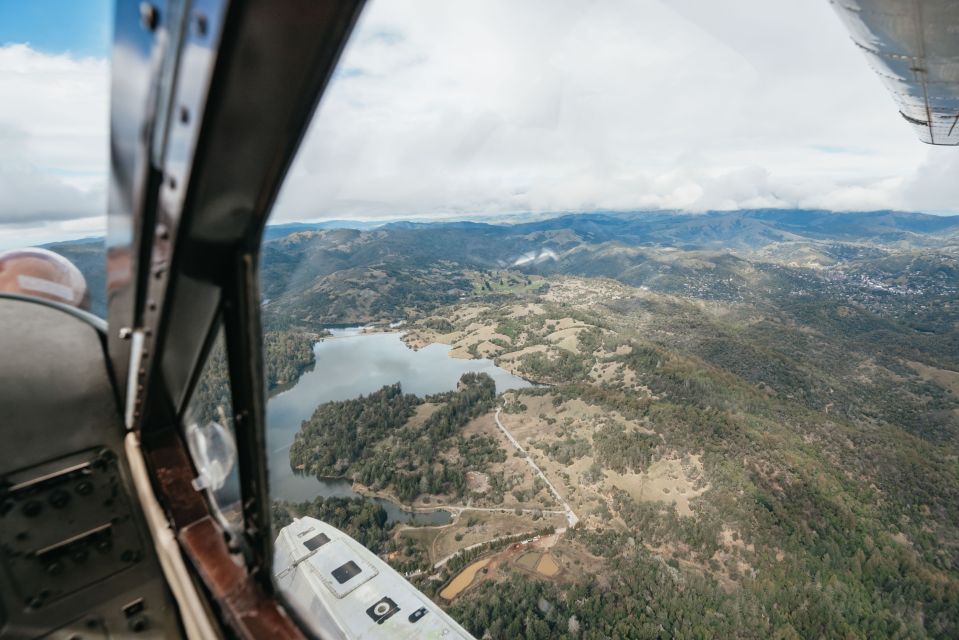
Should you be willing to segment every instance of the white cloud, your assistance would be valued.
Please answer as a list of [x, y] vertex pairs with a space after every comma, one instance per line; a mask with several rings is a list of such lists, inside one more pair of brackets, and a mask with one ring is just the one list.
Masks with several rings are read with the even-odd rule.
[[[919, 143], [825, 1], [779, 0], [566, 0], [374, 0], [367, 8], [282, 192], [273, 221], [406, 215], [478, 215], [507, 212], [663, 208], [699, 210], [748, 207], [898, 208], [941, 212], [959, 210], [959, 150], [930, 148]], [[38, 53], [24, 45], [0, 46], [0, 242], [77, 233], [64, 220], [94, 220], [105, 211], [109, 73], [107, 61]]]
[[0, 46], [0, 187], [0, 226], [3, 245], [15, 244], [20, 238], [49, 237], [71, 233], [64, 221], [100, 216], [99, 231], [104, 227], [102, 217], [105, 210], [105, 186], [107, 177], [109, 92], [108, 63], [104, 60], [40, 53], [24, 44]]
[[924, 211], [939, 212], [953, 212], [959, 209], [959, 148], [951, 147], [930, 147], [922, 163], [912, 175], [904, 182], [903, 199], [912, 206]]
[[[935, 151], [919, 143], [826, 2], [795, 3], [788, 0], [674, 1], [640, 0], [503, 2], [379, 1], [370, 3], [301, 150], [277, 207], [276, 220], [355, 216], [654, 208], [706, 209], [769, 206], [816, 206], [840, 209], [915, 208], [956, 211], [959, 205], [950, 188], [909, 190]], [[953, 184], [946, 172], [930, 180]]]

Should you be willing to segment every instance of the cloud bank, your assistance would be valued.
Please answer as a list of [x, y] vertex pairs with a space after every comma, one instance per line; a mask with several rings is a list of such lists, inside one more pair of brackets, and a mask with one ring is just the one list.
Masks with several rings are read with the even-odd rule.
[[[369, 4], [303, 143], [274, 213], [273, 221], [352, 217], [479, 216], [496, 213], [656, 209], [708, 210], [753, 207], [810, 207], [843, 210], [890, 208], [946, 212], [959, 211], [959, 150], [928, 147], [918, 142], [826, 3], [783, 0], [679, 0], [531, 1], [375, 0]], [[102, 229], [107, 177], [109, 68], [106, 61], [40, 53], [24, 45], [0, 45], [0, 242]]]
[[87, 225], [93, 232], [101, 229], [105, 206], [105, 187], [107, 178], [109, 86], [108, 63], [104, 60], [39, 53], [24, 44], [0, 46], [0, 88], [3, 98], [0, 102], [0, 239], [5, 245], [48, 235], [82, 233], [86, 230], [84, 219], [94, 218], [99, 222]]
[[413, 0], [371, 3], [315, 119], [277, 207], [277, 220], [359, 216], [478, 214], [505, 212], [675, 208], [695, 211], [749, 207], [812, 207], [845, 210], [896, 208], [948, 211], [959, 209], [950, 169], [930, 170], [945, 159], [954, 167], [956, 150], [930, 148], [919, 143], [825, 2], [797, 3], [786, 0], [735, 0], [719, 3], [700, 0], [610, 0], [600, 3], [549, 1], [514, 3], [469, 3]]

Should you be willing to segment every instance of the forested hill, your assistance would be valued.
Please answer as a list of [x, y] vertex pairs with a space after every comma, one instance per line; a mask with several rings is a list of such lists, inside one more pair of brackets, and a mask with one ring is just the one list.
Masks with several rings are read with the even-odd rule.
[[[838, 213], [802, 210], [750, 210], [693, 214], [673, 212], [580, 213], [515, 224], [489, 224], [466, 222], [394, 222], [377, 226], [375, 222], [347, 221], [268, 226], [264, 247], [262, 289], [281, 319], [290, 314], [313, 325], [362, 321], [390, 314], [403, 307], [428, 307], [450, 302], [473, 289], [468, 271], [513, 268], [529, 273], [604, 276], [669, 292], [695, 293], [694, 289], [707, 296], [730, 296], [747, 287], [751, 271], [770, 271], [768, 265], [799, 271], [787, 275], [803, 277], [802, 270], [847, 266], [869, 271], [875, 262], [892, 257], [907, 261], [919, 252], [928, 254], [933, 263], [920, 268], [940, 272], [943, 278], [959, 278], [959, 218], [899, 212]], [[90, 281], [94, 313], [105, 315], [105, 266], [102, 243], [85, 240], [47, 245], [75, 262]], [[776, 286], [780, 274], [762, 274]], [[357, 288], [369, 291], [358, 297]]]
[[[470, 588], [444, 602], [477, 638], [749, 637], [754, 638], [958, 638], [959, 618], [959, 219], [901, 213], [835, 214], [811, 211], [750, 211], [706, 214], [579, 214], [517, 224], [398, 223], [362, 228], [298, 226], [273, 230], [264, 246], [262, 283], [270, 381], [278, 389], [312, 364], [311, 340], [328, 323], [405, 321], [403, 338], [412, 349], [443, 342], [453, 357], [481, 357], [541, 385], [497, 394], [487, 376], [466, 375], [455, 392], [421, 399], [392, 384], [364, 397], [320, 405], [305, 423], [290, 450], [290, 465], [304, 474], [343, 476], [418, 508], [449, 507], [477, 510], [443, 527], [384, 527], [384, 514], [359, 502], [327, 501], [275, 507], [276, 518], [311, 512], [344, 526], [405, 570], [424, 593], [435, 596], [471, 556], [462, 553], [438, 571], [435, 563], [469, 547], [494, 558]], [[523, 563], [526, 552], [472, 546], [568, 523], [556, 500], [569, 503], [578, 519], [547, 551], [560, 569], [548, 576]], [[96, 248], [60, 246], [78, 252], [89, 269]], [[558, 495], [530, 470], [534, 461]]]
[[[405, 502], [410, 502], [420, 494], [462, 496], [466, 488], [466, 470], [484, 471], [487, 453], [495, 448], [487, 437], [463, 437], [459, 431], [468, 421], [493, 409], [496, 392], [494, 381], [485, 373], [467, 373], [462, 376], [457, 391], [429, 397], [425, 406], [423, 398], [403, 393], [398, 383], [357, 399], [325, 403], [303, 424], [290, 449], [290, 463], [294, 470], [321, 477], [346, 476], [376, 490], [389, 490]], [[455, 455], [446, 455], [449, 449], [455, 449]]]

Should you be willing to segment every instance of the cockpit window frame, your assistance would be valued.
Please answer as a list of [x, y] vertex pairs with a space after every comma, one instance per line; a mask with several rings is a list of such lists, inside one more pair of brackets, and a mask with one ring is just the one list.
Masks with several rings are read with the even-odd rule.
[[[113, 96], [108, 255], [109, 351], [117, 372], [119, 401], [127, 407], [128, 428], [138, 432], [159, 500], [165, 505], [182, 549], [224, 622], [239, 636], [302, 637], [274, 597], [271, 577], [272, 545], [265, 445], [265, 398], [258, 279], [259, 250], [265, 222], [296, 150], [364, 3], [360, 0], [292, 0], [231, 3], [221, 0], [169, 1], [150, 4], [118, 1], [113, 66]], [[245, 534], [245, 566], [238, 566], [206, 501], [191, 484], [195, 474], [179, 423], [191, 389], [203, 366], [218, 315], [223, 319], [235, 421]], [[135, 82], [132, 95], [122, 95], [129, 77], [149, 79]]]

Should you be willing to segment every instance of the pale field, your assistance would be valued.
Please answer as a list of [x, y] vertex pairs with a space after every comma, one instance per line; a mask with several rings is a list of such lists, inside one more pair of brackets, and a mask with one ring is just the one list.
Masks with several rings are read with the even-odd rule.
[[[593, 462], [593, 456], [587, 456], [573, 461], [571, 465], [563, 465], [549, 458], [543, 457], [538, 463], [541, 468], [554, 485], [561, 495], [565, 498], [581, 521], [586, 527], [607, 526], [614, 524], [605, 519], [601, 519], [593, 514], [594, 510], [609, 502], [602, 490], [602, 486], [588, 481], [583, 477]], [[565, 480], [568, 475], [569, 481]]]
[[587, 329], [585, 325], [577, 327], [567, 328], [554, 331], [544, 337], [559, 348], [567, 350], [576, 353], [580, 352], [578, 341], [579, 333]]
[[523, 554], [516, 558], [515, 563], [520, 566], [529, 570], [533, 571], [540, 558], [541, 554], [531, 551]]
[[581, 307], [587, 307], [608, 301], [622, 299], [636, 296], [637, 290], [610, 279], [600, 278], [582, 279], [574, 277], [558, 277], [550, 279], [550, 289], [543, 297], [547, 302], [566, 303]]
[[523, 318], [532, 315], [542, 315], [546, 313], [545, 309], [541, 304], [535, 303], [528, 303], [520, 305], [514, 305], [510, 307], [510, 316], [517, 318]]
[[[538, 541], [523, 545], [513, 545], [491, 556], [470, 565], [454, 578], [440, 595], [449, 600], [457, 596], [464, 590], [487, 580], [497, 581], [511, 579], [511, 568], [517, 568], [543, 579], [555, 581], [575, 581], [585, 575], [600, 588], [608, 588], [609, 582], [605, 572], [605, 560], [592, 555], [584, 548], [577, 544], [562, 540], [546, 552], [538, 550], [543, 548]], [[486, 562], [476, 568], [472, 565]]]
[[[613, 497], [620, 489], [636, 500], [673, 504], [681, 516], [695, 516], [691, 502], [709, 490], [700, 456], [691, 455], [682, 459], [674, 452], [658, 450], [656, 459], [644, 473], [620, 473], [607, 469], [595, 481], [589, 472], [594, 460], [591, 454], [574, 459], [567, 465], [549, 457], [542, 448], [570, 437], [591, 447], [594, 434], [609, 423], [619, 424], [628, 432], [656, 434], [645, 420], [626, 420], [621, 414], [575, 399], [553, 406], [553, 395], [535, 396], [507, 392], [501, 400], [512, 407], [521, 401], [527, 408], [520, 413], [501, 413], [502, 421], [580, 518], [582, 527], [626, 527], [615, 511]], [[670, 335], [653, 310], [669, 299], [659, 294], [629, 287], [613, 281], [564, 277], [550, 279], [550, 289], [542, 298], [543, 302], [513, 303], [507, 306], [460, 304], [433, 318], [450, 320], [457, 329], [446, 334], [415, 324], [403, 338], [413, 348], [436, 342], [451, 345], [450, 356], [463, 358], [482, 357], [495, 358], [498, 365], [516, 375], [524, 355], [540, 352], [553, 359], [564, 350], [579, 354], [579, 335], [593, 326], [562, 313], [557, 303], [589, 311], [616, 300], [648, 299], [650, 311], [637, 310], [629, 315], [628, 331], [648, 339]], [[536, 520], [524, 514], [467, 511], [445, 527], [406, 529], [401, 533], [418, 539], [428, 550], [433, 562], [468, 546], [500, 536], [536, 529], [551, 523], [558, 528], [565, 526], [563, 516], [549, 516]], [[475, 433], [489, 436], [507, 453], [506, 461], [489, 465], [488, 475], [502, 474], [507, 485], [502, 503], [494, 504], [487, 493], [474, 493], [460, 502], [472, 507], [493, 508], [558, 509], [552, 494], [545, 488], [519, 503], [512, 491], [531, 492], [535, 477], [526, 460], [515, 455], [515, 448], [496, 426], [491, 413], [471, 421], [462, 432], [466, 438]], [[623, 388], [642, 397], [654, 397], [629, 366], [611, 359], [618, 355], [627, 355], [632, 347], [621, 345], [614, 351], [599, 351], [589, 377], [593, 383]], [[593, 567], [575, 566], [588, 560], [560, 551], [543, 567], [564, 579], [568, 572], [594, 571]], [[741, 542], [725, 531], [717, 558], [725, 569], [750, 570], [740, 564]], [[540, 315], [513, 339], [495, 331], [504, 316], [522, 321]], [[496, 579], [498, 564], [515, 562], [513, 556], [497, 554], [480, 580]], [[722, 315], [740, 313], [733, 307], [702, 303], [708, 313]], [[535, 338], [547, 343], [530, 345], [527, 341]], [[470, 516], [475, 521], [472, 527], [464, 526]], [[493, 339], [509, 347], [493, 344]]]
[[[680, 515], [693, 515], [688, 502], [705, 492], [710, 486], [698, 486], [697, 481], [702, 475], [702, 465], [699, 456], [690, 456], [686, 465], [678, 458], [667, 458], [654, 462], [646, 473], [619, 473], [605, 469], [604, 478], [597, 481], [587, 479], [588, 471], [595, 460], [591, 454], [573, 460], [570, 464], [560, 463], [545, 454], [543, 450], [533, 446], [533, 442], [547, 444], [564, 439], [566, 433], [578, 438], [590, 440], [597, 429], [610, 421], [622, 424], [626, 430], [656, 435], [645, 423], [625, 419], [620, 414], [587, 404], [578, 399], [564, 402], [558, 407], [553, 406], [553, 395], [535, 396], [520, 395], [520, 399], [528, 408], [520, 414], [502, 414], [500, 418], [514, 436], [527, 451], [586, 526], [617, 526], [623, 523], [617, 516], [612, 518], [602, 510], [603, 504], [612, 512], [612, 487], [623, 490], [636, 500], [674, 503]], [[558, 419], [553, 425], [540, 418], [540, 414]]]
[[417, 325], [404, 334], [403, 340], [410, 348], [419, 349], [435, 342], [452, 346], [448, 356], [463, 359], [470, 359], [474, 357], [470, 351], [470, 346], [475, 346], [480, 357], [492, 358], [502, 352], [503, 348], [493, 343], [494, 340], [512, 344], [513, 340], [508, 336], [496, 332], [496, 325], [492, 322], [482, 322], [472, 321], [488, 309], [485, 307], [465, 307], [448, 318], [433, 316], [429, 318], [434, 320], [447, 319], [455, 325], [470, 321], [465, 327], [448, 333], [442, 333], [424, 326]]
[[489, 310], [489, 307], [485, 305], [475, 304], [459, 306], [449, 319], [454, 323], [457, 323], [474, 319]]
[[586, 324], [580, 321], [570, 317], [564, 317], [557, 320], [549, 320], [546, 324], [546, 329], [555, 333], [555, 332], [566, 331], [572, 329], [579, 329], [590, 328], [591, 325]]
[[[517, 516], [512, 512], [507, 513], [465, 510], [449, 525], [434, 527], [405, 527], [399, 530], [398, 536], [414, 538], [427, 551], [430, 562], [434, 563], [466, 547], [501, 537], [530, 532], [552, 525], [558, 528], [564, 526], [565, 520], [562, 515], [545, 515], [536, 520], [530, 515]], [[461, 534], [461, 540], [456, 540], [457, 534]], [[466, 526], [469, 521], [473, 522], [472, 526]]]
[[[578, 335], [592, 326], [568, 316], [543, 319], [543, 327], [530, 333], [522, 332], [514, 338], [495, 332], [501, 317], [517, 320], [527, 320], [533, 316], [545, 316], [551, 313], [543, 303], [529, 302], [496, 308], [489, 306], [469, 303], [449, 308], [448, 312], [432, 316], [410, 327], [402, 338], [409, 347], [417, 349], [434, 342], [451, 345], [449, 356], [466, 359], [480, 357], [496, 359], [499, 365], [513, 373], [518, 373], [519, 358], [531, 353], [545, 353], [554, 358], [560, 349], [580, 354]], [[589, 301], [608, 301], [621, 298], [629, 289], [615, 283], [603, 281], [597, 289], [594, 281], [587, 282], [572, 278], [560, 278], [557, 285], [560, 297], [573, 296], [577, 307], [589, 307], [591, 303], [575, 296], [576, 292], [593, 287]], [[457, 329], [448, 333], [441, 333], [425, 326], [425, 321], [448, 319]], [[534, 337], [545, 339], [548, 344], [528, 345], [527, 341]], [[504, 348], [496, 343], [510, 345]], [[610, 354], [596, 353], [601, 357]]]
[[[669, 455], [653, 462], [647, 471], [640, 473], [621, 473], [608, 469], [604, 470], [604, 479], [593, 483], [585, 477], [595, 458], [588, 454], [563, 465], [546, 455], [543, 450], [533, 446], [534, 441], [544, 445], [562, 440], [568, 434], [575, 438], [590, 440], [598, 428], [610, 421], [622, 424], [626, 430], [655, 435], [654, 431], [642, 422], [627, 420], [617, 413], [586, 404], [580, 400], [567, 401], [556, 407], [552, 404], [553, 395], [529, 396], [520, 395], [519, 399], [528, 407], [521, 414], [502, 414], [501, 419], [587, 526], [610, 525], [609, 516], [592, 513], [604, 504], [612, 510], [612, 488], [623, 490], [637, 501], [652, 501], [673, 504], [681, 516], [694, 515], [689, 502], [709, 490], [710, 485], [703, 481], [704, 473], [701, 456], [691, 455], [684, 459]], [[552, 426], [540, 415], [557, 418]]]
[[[523, 394], [507, 393], [503, 395], [507, 401], [518, 400], [527, 406], [526, 410], [519, 414], [504, 414], [500, 417], [516, 438], [525, 446], [524, 440], [539, 440], [559, 430], [565, 426], [579, 436], [590, 437], [596, 429], [609, 421], [622, 424], [627, 431], [637, 431], [653, 435], [657, 434], [645, 422], [625, 419], [619, 412], [588, 404], [579, 399], [564, 400], [558, 407], [553, 404], [554, 395], [531, 396]], [[557, 419], [557, 423], [551, 426], [539, 418], [540, 414]]]
[[553, 556], [547, 553], [548, 554], [543, 554], [536, 566], [536, 571], [541, 574], [548, 577], [554, 577], [560, 572], [560, 566], [553, 557]]
[[548, 351], [549, 347], [546, 345], [539, 344], [522, 348], [515, 351], [511, 351], [500, 356], [500, 361], [512, 363], [527, 354], [536, 353], [543, 353]]
[[954, 394], [959, 395], [959, 372], [929, 366], [922, 363], [907, 360], [907, 364], [923, 378], [949, 391]]
[[406, 425], [416, 427], [422, 426], [431, 415], [435, 412], [439, 405], [434, 403], [423, 403], [415, 408], [415, 414], [407, 421]]
[[636, 374], [631, 368], [620, 362], [606, 362], [599, 360], [594, 365], [589, 374], [591, 379], [598, 384], [620, 384], [624, 389], [642, 393], [646, 396], [652, 396], [650, 390], [643, 385], [638, 384]]
[[497, 354], [503, 350], [502, 347], [487, 341], [476, 344], [476, 350], [480, 357], [484, 358], [493, 359]]
[[[555, 501], [545, 489], [529, 500], [520, 502], [511, 494], [513, 490], [531, 490], [533, 486], [534, 474], [528, 463], [522, 458], [514, 455], [515, 449], [495, 423], [493, 414], [486, 414], [471, 421], [463, 430], [464, 437], [468, 438], [475, 433], [492, 437], [506, 454], [506, 460], [501, 463], [491, 463], [486, 473], [490, 474], [502, 472], [507, 480], [515, 484], [510, 490], [505, 492], [502, 503], [493, 503], [482, 496], [471, 496], [472, 506], [483, 507], [512, 509], [516, 507], [534, 509], [558, 509]], [[547, 504], [543, 503], [540, 498], [547, 498]]]
[[688, 464], [684, 464], [679, 458], [663, 458], [652, 463], [647, 472], [636, 474], [622, 474], [609, 470], [605, 470], [606, 482], [610, 485], [624, 491], [636, 500], [643, 501], [657, 501], [671, 503], [675, 506], [678, 513], [683, 516], [691, 516], [690, 500], [703, 494], [711, 487], [708, 483], [697, 488], [697, 480], [701, 479], [704, 472], [700, 455], [690, 455]]

